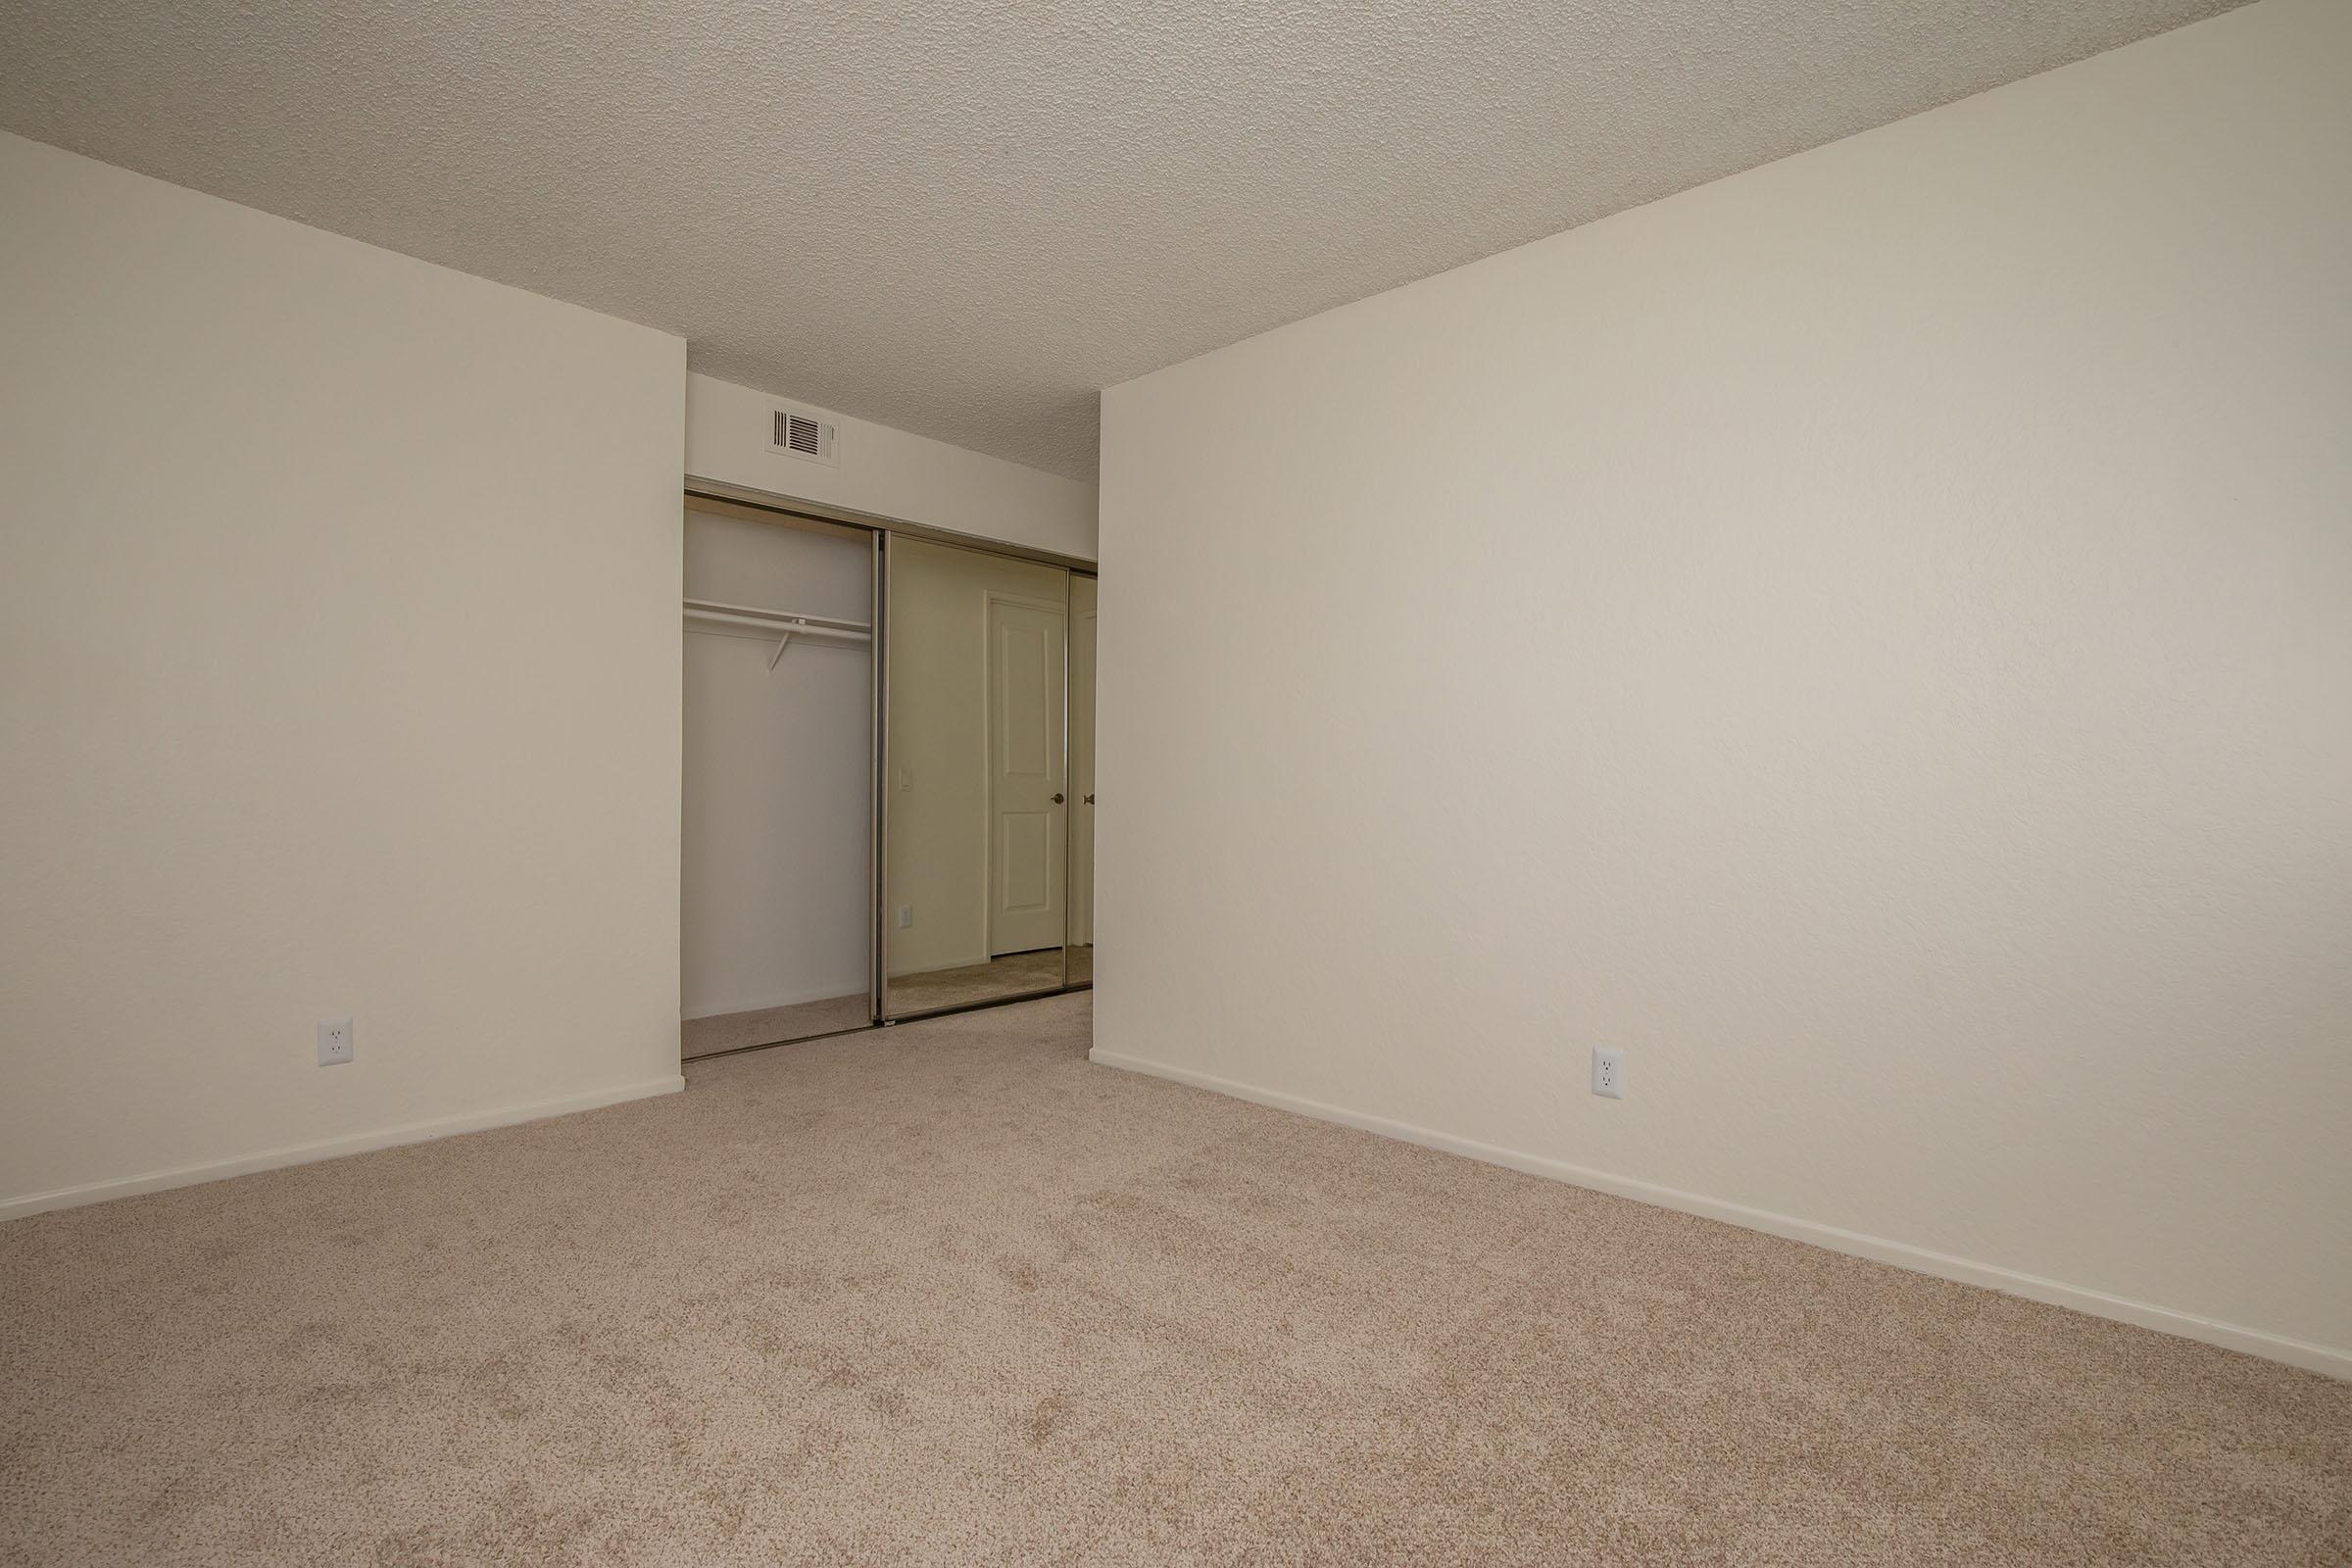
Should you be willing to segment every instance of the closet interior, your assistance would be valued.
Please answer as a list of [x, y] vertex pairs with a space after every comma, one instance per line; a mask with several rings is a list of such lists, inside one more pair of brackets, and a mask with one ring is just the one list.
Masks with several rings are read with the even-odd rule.
[[688, 1058], [828, 1035], [1092, 984], [1096, 578], [1077, 564], [942, 533], [689, 493], [684, 516], [681, 1054]]
[[690, 503], [685, 514], [681, 939], [682, 1055], [688, 1056], [861, 1027], [870, 1021], [869, 908], [873, 670], [873, 543], [858, 530], [777, 520], [749, 509]]

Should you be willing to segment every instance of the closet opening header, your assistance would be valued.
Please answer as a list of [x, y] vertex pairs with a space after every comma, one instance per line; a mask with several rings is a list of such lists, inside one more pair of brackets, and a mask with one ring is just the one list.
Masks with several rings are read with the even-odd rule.
[[1056, 566], [1093, 576], [1099, 569], [1096, 562], [994, 539], [771, 493], [726, 482], [688, 475], [684, 484], [687, 508], [855, 538], [873, 533], [885, 533]]

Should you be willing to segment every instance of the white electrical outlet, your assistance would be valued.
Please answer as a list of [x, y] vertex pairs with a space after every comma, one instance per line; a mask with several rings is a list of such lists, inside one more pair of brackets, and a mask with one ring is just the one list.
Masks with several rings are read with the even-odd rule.
[[320, 1020], [318, 1026], [318, 1061], [320, 1066], [350, 1063], [354, 1058], [353, 1020], [346, 1018]]
[[1624, 1055], [1622, 1050], [1593, 1048], [1592, 1052], [1592, 1093], [1596, 1096], [1618, 1099], [1624, 1099]]
[[900, 906], [897, 912], [897, 926], [902, 929], [910, 928], [913, 923], [913, 913], [911, 906]]

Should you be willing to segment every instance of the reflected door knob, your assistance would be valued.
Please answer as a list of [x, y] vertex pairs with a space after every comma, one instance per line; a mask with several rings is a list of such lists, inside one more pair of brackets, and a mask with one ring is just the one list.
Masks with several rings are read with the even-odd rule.
[[1084, 803], [1091, 806], [1095, 804], [1095, 795], [1091, 793], [1084, 796]]
[[1064, 804], [1065, 796], [1061, 793], [1057, 792], [1052, 796], [1052, 803], [1057, 805]]

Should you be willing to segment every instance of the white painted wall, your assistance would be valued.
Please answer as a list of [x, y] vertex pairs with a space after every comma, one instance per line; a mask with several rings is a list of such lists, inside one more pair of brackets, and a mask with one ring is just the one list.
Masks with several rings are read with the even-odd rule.
[[[687, 474], [814, 502], [1092, 561], [1097, 553], [1096, 486], [940, 442], [698, 374], [687, 376]], [[838, 466], [829, 466], [772, 449], [772, 411], [779, 406], [816, 413], [838, 424]]]
[[[683, 1017], [694, 1018], [866, 993], [871, 921], [872, 655], [867, 645], [804, 638], [771, 664], [774, 639], [696, 630], [690, 621], [684, 648], [683, 906], [680, 939]], [[686, 597], [862, 622], [871, 616], [871, 547], [866, 543], [689, 510], [686, 515]]]
[[[1118, 937], [1097, 1004], [1098, 1054], [1822, 1241], [2352, 1373], [2352, 8], [2325, 0], [2266, 2], [1265, 334], [1105, 394], [1099, 903]], [[1627, 1051], [1629, 1099], [1588, 1094], [1588, 1047]]]
[[[677, 1088], [681, 344], [674, 338], [305, 227], [15, 137], [0, 141], [0, 1214]], [[357, 1061], [317, 1067], [315, 1021], [354, 1015]]]

